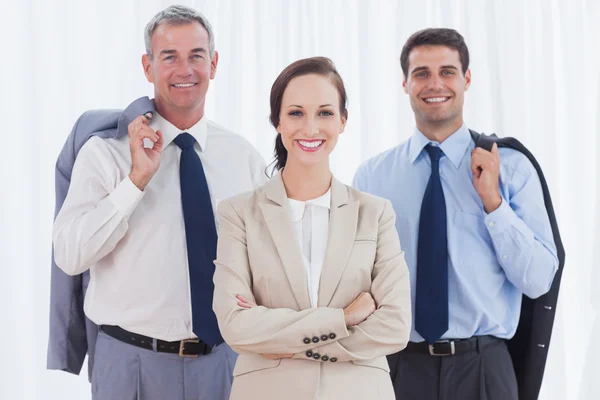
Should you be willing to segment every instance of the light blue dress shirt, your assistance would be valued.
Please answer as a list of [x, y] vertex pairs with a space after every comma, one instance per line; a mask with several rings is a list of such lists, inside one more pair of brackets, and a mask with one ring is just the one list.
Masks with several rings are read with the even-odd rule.
[[[428, 143], [440, 146], [444, 154], [440, 160], [440, 175], [446, 203], [448, 240], [449, 328], [441, 339], [460, 339], [483, 335], [491, 335], [509, 340], [514, 334], [519, 320], [522, 294], [535, 298], [547, 293], [559, 264], [538, 175], [529, 160], [517, 150], [499, 148], [501, 163], [499, 189], [503, 199], [501, 206], [490, 214], [486, 213], [481, 200], [474, 187], [471, 169], [471, 152], [475, 147], [467, 127], [463, 126], [441, 144], [429, 140], [417, 129], [409, 140], [363, 163], [355, 174], [354, 186], [359, 190], [389, 199], [392, 203], [397, 216], [396, 226], [409, 268], [411, 284], [412, 306], [414, 311], [416, 288], [417, 244], [421, 203], [431, 171], [430, 160], [424, 148]], [[420, 343], [423, 339], [414, 329], [414, 312], [411, 341]]]

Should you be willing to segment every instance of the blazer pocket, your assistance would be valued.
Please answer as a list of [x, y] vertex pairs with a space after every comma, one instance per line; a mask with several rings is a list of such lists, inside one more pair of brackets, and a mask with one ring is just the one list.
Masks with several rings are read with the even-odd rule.
[[353, 240], [356, 242], [376, 242], [376, 238], [364, 236], [359, 236], [361, 237], [357, 237]]
[[272, 360], [264, 357], [260, 355], [245, 355], [239, 355], [233, 372], [233, 377], [238, 376], [250, 373], [261, 370], [270, 369], [275, 368], [280, 365], [282, 359]]
[[388, 373], [390, 372], [389, 365], [387, 361], [386, 357], [378, 357], [378, 358], [367, 360], [352, 360], [351, 362], [356, 365], [376, 368], [380, 369]]

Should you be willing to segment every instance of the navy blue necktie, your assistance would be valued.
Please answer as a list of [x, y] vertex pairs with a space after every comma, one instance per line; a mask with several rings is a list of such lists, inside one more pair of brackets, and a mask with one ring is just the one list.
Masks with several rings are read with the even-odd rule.
[[431, 174], [426, 188], [421, 207], [418, 239], [417, 262], [417, 271], [415, 317], [415, 330], [430, 344], [435, 343], [448, 329], [448, 260], [446, 210], [445, 200], [439, 173], [439, 161], [443, 151], [438, 147], [427, 144], [426, 148], [431, 160]]
[[185, 228], [188, 257], [192, 313], [193, 332], [203, 341], [211, 346], [223, 342], [218, 326], [217, 320], [212, 308], [214, 287], [213, 280], [215, 269], [213, 262], [216, 258], [217, 235], [209, 190], [201, 161], [194, 148], [195, 138], [188, 133], [181, 133], [173, 140], [182, 150], [180, 161], [180, 176], [181, 196]]

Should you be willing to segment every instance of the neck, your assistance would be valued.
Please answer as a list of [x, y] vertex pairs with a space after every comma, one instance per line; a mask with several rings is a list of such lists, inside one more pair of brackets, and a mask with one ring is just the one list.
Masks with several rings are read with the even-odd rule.
[[204, 115], [204, 102], [193, 109], [181, 109], [170, 107], [166, 107], [156, 98], [155, 103], [157, 112], [164, 118], [180, 130], [184, 131], [190, 128], [200, 121]]
[[288, 197], [295, 200], [305, 201], [317, 198], [325, 194], [329, 189], [331, 185], [332, 175], [328, 165], [323, 165], [308, 167], [296, 164], [292, 160], [288, 159], [285, 167], [282, 173], [282, 177]]
[[463, 119], [461, 115], [452, 121], [445, 121], [441, 123], [435, 123], [424, 121], [417, 120], [416, 123], [417, 127], [424, 135], [429, 140], [437, 142], [441, 144], [444, 141], [459, 129], [463, 124]]

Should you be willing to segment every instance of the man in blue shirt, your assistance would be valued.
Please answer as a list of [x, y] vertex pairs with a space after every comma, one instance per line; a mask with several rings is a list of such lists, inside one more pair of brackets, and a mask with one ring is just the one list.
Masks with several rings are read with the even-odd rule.
[[403, 47], [400, 61], [404, 76], [403, 86], [415, 115], [416, 128], [409, 140], [367, 161], [359, 167], [354, 180], [356, 188], [391, 200], [397, 215], [396, 225], [406, 257], [411, 277], [412, 304], [414, 317], [410, 343], [406, 350], [388, 357], [397, 399], [469, 399], [506, 400], [517, 399], [517, 384], [511, 359], [505, 344], [515, 333], [519, 320], [522, 294], [535, 298], [549, 291], [558, 263], [550, 223], [545, 209], [540, 181], [534, 167], [524, 155], [511, 149], [493, 147], [491, 152], [475, 147], [463, 117], [464, 92], [468, 90], [471, 80], [468, 49], [462, 36], [452, 29], [426, 29], [412, 35]]

